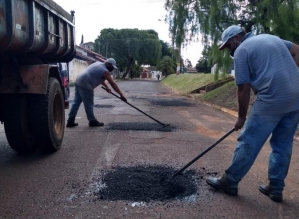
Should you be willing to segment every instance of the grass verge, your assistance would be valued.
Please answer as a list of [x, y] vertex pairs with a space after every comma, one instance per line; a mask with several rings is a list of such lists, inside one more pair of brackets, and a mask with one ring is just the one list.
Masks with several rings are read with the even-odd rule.
[[[218, 106], [215, 108], [221, 107], [226, 108], [235, 112], [238, 111], [237, 92], [237, 86], [235, 85], [235, 81], [228, 82], [222, 86], [215, 89], [206, 93], [198, 94], [190, 94], [189, 92], [203, 86], [213, 82], [214, 80], [214, 75], [210, 74], [184, 74], [180, 75], [171, 75], [166, 78], [162, 80], [162, 83], [176, 92], [194, 98], [192, 99], [203, 101], [213, 105]], [[248, 111], [249, 112], [252, 105], [256, 97], [251, 90], [250, 101]], [[295, 137], [296, 140], [299, 140], [299, 126], [298, 128]]]
[[237, 87], [234, 81], [231, 81], [218, 88], [204, 94], [205, 95], [198, 96], [198, 99], [205, 101], [227, 108], [234, 110], [237, 110], [238, 108], [237, 95], [236, 97]]
[[191, 91], [208, 84], [212, 83], [214, 80], [214, 75], [212, 74], [183, 74], [175, 75], [177, 74], [172, 74], [163, 79], [162, 82], [163, 84], [172, 89], [178, 93], [183, 94], [187, 94], [191, 92]]

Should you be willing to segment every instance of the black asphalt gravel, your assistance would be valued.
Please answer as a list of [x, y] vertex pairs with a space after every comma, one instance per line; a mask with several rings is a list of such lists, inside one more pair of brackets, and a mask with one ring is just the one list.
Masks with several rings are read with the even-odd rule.
[[118, 167], [104, 174], [104, 176], [98, 182], [101, 189], [94, 194], [97, 200], [122, 200], [138, 202], [163, 201], [167, 201], [177, 199], [182, 199], [197, 193], [197, 187], [196, 172], [193, 170], [186, 170], [183, 174], [178, 176], [171, 180], [168, 180], [161, 184], [161, 179], [170, 177], [175, 171], [175, 169], [170, 167], [156, 166], [150, 166], [146, 167], [142, 166], [135, 166], [133, 167]]
[[94, 107], [97, 108], [113, 108], [116, 106], [112, 105], [105, 105], [99, 104], [95, 104]]
[[187, 101], [183, 100], [178, 100], [164, 99], [160, 99], [158, 100], [153, 100], [149, 101], [154, 105], [165, 106], [165, 107], [172, 106], [181, 106], [188, 107], [193, 106], [195, 105]]
[[110, 123], [105, 127], [107, 131], [108, 130], [125, 130], [144, 131], [153, 131], [166, 132], [170, 132], [175, 130], [176, 128], [175, 126], [171, 125], [164, 127], [160, 124], [158, 123], [143, 123], [135, 122], [133, 123], [127, 122], [123, 123]]

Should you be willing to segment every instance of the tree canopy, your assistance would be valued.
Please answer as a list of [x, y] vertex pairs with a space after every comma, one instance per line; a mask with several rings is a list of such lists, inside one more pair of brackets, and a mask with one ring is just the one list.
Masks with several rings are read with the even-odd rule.
[[193, 67], [192, 63], [189, 59], [185, 59], [184, 62], [184, 67], [187, 68], [192, 68]]
[[231, 60], [227, 51], [223, 52], [218, 51], [218, 47], [220, 43], [222, 32], [229, 26], [235, 24], [244, 27], [247, 32], [252, 32], [256, 34], [265, 33], [272, 34], [299, 44], [299, 5], [298, 0], [247, 0], [243, 1], [239, 0], [166, 0], [165, 7], [168, 12], [166, 18], [170, 26], [170, 31], [175, 37], [175, 42], [178, 47], [194, 40], [199, 40], [198, 37], [201, 36], [201, 40], [205, 48], [210, 47], [209, 54], [215, 64], [217, 62], [217, 68], [221, 67], [224, 71], [228, 69], [232, 60]]
[[158, 69], [162, 71], [162, 74], [166, 77], [167, 75], [175, 73], [176, 65], [176, 64], [173, 58], [169, 56], [164, 56], [158, 66]]
[[160, 40], [160, 41], [162, 48], [162, 57], [165, 56], [172, 56], [172, 49], [171, 49], [169, 44], [168, 43], [163, 41], [164, 40]]
[[[211, 47], [205, 47], [201, 54], [203, 54], [202, 55], [198, 61], [195, 67], [198, 72], [203, 73], [210, 73], [211, 71], [213, 61], [211, 57], [209, 57], [209, 54], [211, 50]], [[216, 80], [218, 80], [218, 76], [219, 75], [215, 74]]]
[[161, 58], [162, 46], [158, 37], [158, 33], [153, 30], [124, 29], [110, 29], [103, 29], [100, 34], [95, 41], [95, 51], [104, 55], [107, 57], [112, 57], [116, 59], [121, 71], [125, 71], [123, 78], [130, 72], [133, 66], [137, 63], [138, 66], [145, 65], [156, 65]]

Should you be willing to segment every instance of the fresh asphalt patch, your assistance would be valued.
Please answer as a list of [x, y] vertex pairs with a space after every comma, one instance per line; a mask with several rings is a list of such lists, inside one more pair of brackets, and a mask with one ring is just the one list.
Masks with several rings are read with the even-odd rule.
[[81, 203], [83, 202], [112, 201], [124, 201], [133, 206], [143, 205], [142, 206], [154, 204], [159, 201], [159, 204], [179, 204], [180, 202], [195, 203], [201, 200], [202, 192], [205, 185], [206, 185], [205, 180], [206, 175], [217, 176], [219, 173], [201, 166], [200, 170], [188, 169], [180, 174], [173, 178], [171, 177], [179, 169], [177, 168], [165, 165], [136, 165], [134, 166], [114, 166], [108, 169], [99, 169], [95, 170], [90, 180], [86, 180], [72, 181], [68, 182], [69, 196], [67, 200], [74, 203], [78, 201]]
[[176, 170], [175, 168], [160, 166], [135, 166], [131, 167], [117, 167], [107, 172], [103, 173], [102, 177], [98, 178], [94, 185], [98, 183], [97, 189], [94, 193], [95, 200], [115, 201], [120, 200], [136, 202], [168, 201], [175, 200], [181, 200], [197, 194], [197, 184], [203, 180], [203, 175], [193, 170], [187, 170], [174, 178], [161, 183], [161, 179], [171, 177]]
[[150, 101], [153, 105], [157, 105], [166, 107], [170, 106], [168, 107], [179, 107], [181, 106], [185, 107], [189, 107], [194, 106], [194, 104], [184, 100], [180, 100], [164, 99], [158, 99], [156, 100], [154, 99]]
[[125, 130], [144, 131], [153, 131], [166, 132], [170, 132], [175, 130], [176, 128], [175, 126], [171, 125], [164, 127], [160, 124], [156, 123], [147, 123], [135, 122], [131, 123], [129, 122], [125, 122], [123, 123], [110, 123], [106, 126], [105, 127], [106, 130]]
[[113, 108], [116, 106], [112, 105], [108, 105], [98, 104], [94, 104], [94, 107], [97, 108]]

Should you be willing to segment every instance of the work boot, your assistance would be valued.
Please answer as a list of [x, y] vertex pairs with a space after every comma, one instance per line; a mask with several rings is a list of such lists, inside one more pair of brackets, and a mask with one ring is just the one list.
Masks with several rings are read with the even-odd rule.
[[264, 194], [268, 196], [269, 196], [270, 199], [276, 202], [282, 202], [283, 200], [282, 192], [278, 191], [275, 191], [271, 190], [271, 186], [262, 184], [259, 187], [259, 191]]
[[227, 179], [226, 178], [225, 173], [223, 176], [218, 178], [210, 176], [206, 179], [207, 184], [214, 188], [218, 190], [222, 190], [226, 193], [230, 195], [235, 196], [238, 194], [238, 188], [237, 184], [234, 184]]
[[78, 123], [75, 123], [75, 119], [71, 118], [70, 117], [67, 121], [66, 127], [73, 127], [78, 126]]
[[103, 123], [102, 123], [96, 120], [93, 120], [89, 121], [89, 126], [92, 127], [97, 127], [102, 126], [105, 124]]

